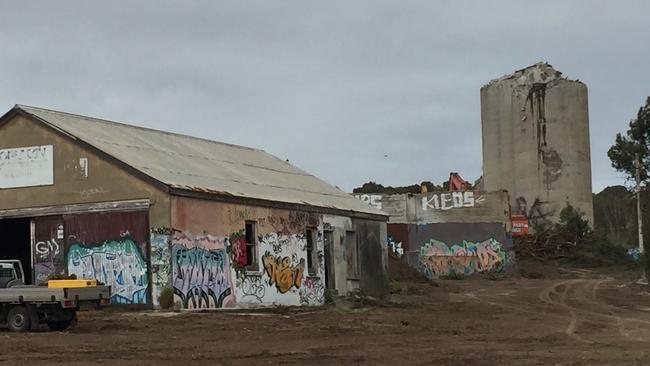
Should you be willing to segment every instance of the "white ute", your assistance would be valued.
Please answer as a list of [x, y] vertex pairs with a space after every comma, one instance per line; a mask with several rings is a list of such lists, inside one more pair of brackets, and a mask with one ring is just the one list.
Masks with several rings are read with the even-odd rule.
[[0, 260], [0, 326], [4, 326], [15, 332], [26, 332], [37, 328], [39, 324], [46, 324], [50, 330], [57, 331], [65, 330], [77, 320], [76, 313], [81, 306], [101, 306], [110, 304], [111, 290], [110, 286], [97, 285], [95, 280], [64, 280], [48, 281], [47, 286], [25, 285], [22, 264], [17, 260]]

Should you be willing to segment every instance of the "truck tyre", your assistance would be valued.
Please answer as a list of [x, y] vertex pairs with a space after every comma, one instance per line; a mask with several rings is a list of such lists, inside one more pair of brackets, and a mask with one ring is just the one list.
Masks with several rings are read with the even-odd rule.
[[8, 313], [7, 320], [8, 326], [11, 331], [18, 332], [26, 332], [31, 330], [31, 320], [27, 308], [23, 306], [17, 306], [10, 309]]
[[52, 331], [63, 331], [67, 329], [71, 324], [72, 321], [68, 320], [66, 321], [56, 321], [48, 322], [47, 324], [48, 328]]

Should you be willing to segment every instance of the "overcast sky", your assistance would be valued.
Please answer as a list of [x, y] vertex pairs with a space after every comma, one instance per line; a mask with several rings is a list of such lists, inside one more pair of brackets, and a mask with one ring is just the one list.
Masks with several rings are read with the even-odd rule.
[[650, 93], [650, 1], [351, 1], [153, 1], [0, 1], [0, 109], [7, 110], [17, 103], [56, 109], [264, 149], [348, 191], [370, 179], [387, 185], [407, 185], [427, 180], [442, 182], [452, 170], [473, 181], [481, 175], [480, 87], [492, 79], [539, 61], [547, 61], [567, 76], [585, 82], [589, 89], [593, 185], [596, 192], [608, 185], [624, 183], [623, 175], [614, 171], [606, 155], [616, 133], [623, 130]]

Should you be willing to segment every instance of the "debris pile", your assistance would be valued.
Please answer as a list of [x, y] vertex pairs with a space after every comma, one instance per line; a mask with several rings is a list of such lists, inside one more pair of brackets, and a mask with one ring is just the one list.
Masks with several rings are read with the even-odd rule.
[[407, 264], [404, 257], [400, 257], [396, 254], [389, 250], [389, 262], [388, 260], [389, 268], [389, 277], [390, 281], [400, 282], [421, 283], [431, 283], [433, 282], [420, 272]]
[[565, 236], [552, 230], [545, 230], [534, 234], [514, 238], [516, 258], [524, 258], [544, 261], [545, 260], [568, 258], [573, 256], [579, 243], [573, 241], [567, 240]]

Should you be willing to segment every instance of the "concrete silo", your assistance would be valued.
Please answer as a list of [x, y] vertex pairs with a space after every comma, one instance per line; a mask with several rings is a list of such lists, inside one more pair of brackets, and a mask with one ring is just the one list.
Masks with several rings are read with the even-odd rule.
[[481, 106], [483, 161], [483, 187], [488, 191], [504, 189], [509, 192], [513, 213], [526, 214], [533, 221], [543, 217], [556, 221], [560, 211], [568, 203], [583, 211], [593, 224], [593, 215], [587, 88], [585, 84], [577, 80], [569, 80], [547, 63], [539, 63], [492, 81], [481, 88]]

